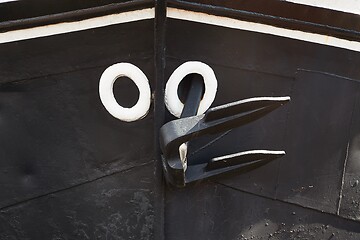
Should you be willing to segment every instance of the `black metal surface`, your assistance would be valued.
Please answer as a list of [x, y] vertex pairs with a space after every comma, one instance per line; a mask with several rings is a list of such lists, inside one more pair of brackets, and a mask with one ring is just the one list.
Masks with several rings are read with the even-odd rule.
[[[360, 239], [358, 144], [360, 57], [358, 52], [262, 34], [166, 18], [166, 1], [156, 1], [155, 30], [153, 20], [146, 20], [54, 36], [3, 44], [0, 45], [0, 192], [0, 239], [262, 239]], [[214, 106], [255, 96], [292, 96], [291, 103], [262, 118], [239, 129], [192, 141], [192, 147], [199, 149], [190, 155], [188, 161], [194, 164], [208, 163], [210, 156], [218, 156], [250, 149], [285, 149], [288, 155], [280, 161], [273, 161], [251, 172], [237, 173], [195, 183], [185, 189], [164, 188], [159, 161], [154, 165], [154, 160], [159, 160], [158, 131], [164, 123], [174, 119], [165, 109], [163, 99], [166, 80], [177, 66], [188, 60], [203, 61], [213, 68], [219, 81], [218, 91]], [[156, 104], [147, 117], [138, 122], [124, 123], [111, 117], [102, 106], [98, 94], [98, 80], [104, 69], [115, 62], [132, 62], [148, 75]], [[208, 1], [202, 10], [200, 5], [189, 9], [207, 12], [211, 6], [216, 6], [208, 13], [239, 17], [238, 10], [251, 11], [273, 16], [280, 25], [282, 17], [341, 28], [346, 32], [359, 30], [358, 16], [303, 6], [292, 8], [293, 4], [285, 2], [239, 1], [218, 2]], [[70, 20], [120, 10], [121, 3], [79, 14]], [[131, 99], [125, 85], [118, 85], [114, 95], [121, 94], [127, 99]], [[176, 3], [172, 0], [170, 6], [187, 6]], [[303, 27], [293, 20], [294, 28]], [[152, 0], [143, 6], [152, 6]]]
[[[150, 68], [149, 75], [153, 70], [153, 66], [151, 62], [153, 59], [153, 41], [154, 33], [153, 20], [147, 20], [122, 24], [59, 35], [1, 44], [0, 49], [0, 60], [1, 64], [0, 79], [0, 83], [24, 80], [47, 76], [56, 74], [76, 71], [82, 69], [88, 69], [96, 67], [101, 67], [105, 68], [115, 63], [124, 61], [131, 62], [133, 58], [143, 59]], [[147, 37], [138, 37], [139, 33]]]
[[[192, 143], [197, 147], [206, 146], [187, 160], [201, 159], [205, 162], [208, 156], [249, 149], [256, 146], [267, 149], [278, 149], [291, 150], [292, 154], [279, 161], [272, 162], [251, 172], [239, 175], [235, 174], [219, 177], [205, 183], [196, 183], [192, 190], [169, 190], [167, 194], [166, 219], [182, 219], [173, 224], [168, 222], [166, 236], [170, 239], [192, 239], [196, 238], [217, 239], [242, 239], [241, 235], [249, 239], [288, 239], [292, 238], [327, 239], [356, 239], [359, 235], [357, 222], [349, 229], [344, 218], [356, 219], [357, 207], [356, 187], [349, 187], [347, 195], [344, 184], [342, 204], [338, 205], [341, 193], [342, 177], [351, 120], [358, 88], [359, 70], [356, 63], [360, 63], [360, 58], [357, 52], [273, 36], [172, 19], [168, 19], [167, 36], [167, 76], [183, 62], [191, 60], [203, 61], [213, 68], [219, 81], [218, 93], [213, 105], [218, 105], [241, 98], [256, 96], [274, 96], [289, 95], [296, 99], [274, 116], [270, 115], [238, 130], [234, 130], [206, 147], [213, 137]], [[276, 231], [272, 232], [264, 225], [253, 228], [254, 224], [265, 219], [261, 211], [266, 212], [269, 207], [267, 201], [274, 201], [280, 206], [275, 211], [281, 214], [280, 220], [271, 219], [269, 226], [275, 221]], [[218, 195], [214, 194], [216, 186], [215, 181], [228, 190]], [[184, 221], [189, 217], [201, 225], [201, 231]], [[262, 198], [263, 203], [252, 207], [248, 205], [252, 200]], [[297, 219], [298, 214], [302, 215], [301, 222], [294, 223], [291, 218]], [[243, 191], [251, 193], [246, 200], [242, 199]], [[337, 211], [342, 209], [340, 205], [344, 206], [343, 216], [339, 216]], [[298, 67], [317, 71], [297, 71]], [[253, 224], [242, 223], [256, 217]], [[282, 223], [292, 225], [287, 228], [282, 228]], [[333, 233], [325, 234], [329, 228], [333, 229]], [[209, 186], [208, 190], [203, 190], [204, 185]], [[317, 217], [316, 224], [310, 220]], [[352, 172], [353, 184], [356, 177]], [[242, 218], [248, 209], [249, 214]], [[234, 194], [240, 197], [228, 197]], [[193, 205], [189, 203], [203, 201]], [[206, 207], [217, 202], [213, 207]], [[356, 123], [353, 118], [353, 129]], [[273, 212], [269, 218], [275, 217]], [[332, 213], [327, 216], [324, 212]], [[247, 141], [241, 140], [244, 136]]]
[[[296, 203], [302, 206], [314, 208], [325, 212], [336, 213], [338, 208], [343, 171], [351, 120], [359, 83], [351, 80], [332, 75], [308, 71], [299, 71], [296, 75], [296, 81], [294, 85], [293, 95], [293, 100], [289, 115], [286, 139], [286, 147], [287, 155], [281, 163], [279, 170], [277, 193], [276, 198]], [[316, 99], [316, 101], [311, 101], [311, 99]]]
[[57, 192], [0, 210], [0, 239], [4, 240], [11, 239], [66, 239], [70, 240], [89, 239], [154, 239], [153, 233], [154, 223], [154, 195], [152, 191], [154, 187], [153, 182], [153, 162], [145, 165], [114, 174], [106, 177], [61, 191]]
[[342, 216], [353, 220], [360, 221], [360, 183], [359, 185], [360, 177], [359, 150], [360, 145], [359, 141], [360, 121], [360, 101], [359, 97], [360, 91], [359, 85], [357, 85], [356, 90], [357, 94], [356, 99], [352, 113], [352, 121], [351, 126], [349, 130], [349, 140], [347, 144], [346, 153], [343, 172], [342, 179], [342, 188], [340, 193], [338, 213]]
[[177, 240], [188, 239], [207, 239], [226, 240], [230, 239], [249, 240], [253, 239], [257, 240], [272, 239], [309, 239], [340, 240], [344, 239], [355, 240], [359, 239], [360, 235], [360, 224], [357, 222], [346, 220], [340, 217], [309, 209], [300, 206], [266, 198], [240, 191], [223, 185], [211, 183], [199, 183], [188, 188], [168, 190], [166, 202], [167, 206], [166, 217], [167, 221], [165, 234], [167, 239]]
[[[360, 69], [356, 63], [360, 62], [360, 57], [358, 53], [354, 51], [291, 39], [264, 34], [221, 27], [187, 21], [172, 19], [168, 19], [166, 56], [169, 57], [167, 61], [174, 60], [181, 62], [192, 60], [199, 60], [208, 64], [213, 67], [219, 77], [215, 67], [225, 66], [224, 67], [271, 74], [278, 76], [293, 78], [298, 68], [314, 70], [351, 78], [359, 79]], [[237, 89], [234, 84], [232, 88], [229, 87], [225, 90], [233, 92]], [[232, 77], [227, 81], [238, 82], [241, 81]], [[226, 102], [216, 103], [215, 101], [214, 105], [222, 104]], [[232, 102], [239, 98], [233, 98]]]
[[[0, 44], [1, 60], [0, 64], [1, 74], [0, 97], [1, 101], [0, 172], [0, 239], [114, 239], [118, 238], [135, 239], [152, 239], [153, 234], [155, 198], [154, 189], [160, 187], [153, 184], [153, 177], [155, 154], [153, 108], [142, 121], [131, 123], [121, 122], [110, 115], [100, 102], [98, 91], [100, 76], [107, 67], [115, 63], [124, 61], [133, 63], [143, 71], [150, 81], [150, 85], [154, 87], [153, 36], [153, 20], [137, 22], [36, 39], [4, 44]], [[122, 95], [120, 104], [127, 105], [133, 97], [126, 84], [130, 82], [119, 79], [114, 88], [115, 96]], [[139, 33], [147, 35], [139, 39]]]
[[[154, 159], [153, 146], [149, 139], [153, 138], [151, 115], [137, 124], [125, 124], [109, 116], [106, 111], [98, 100], [98, 80], [104, 68], [97, 68], [90, 70], [85, 70], [22, 82], [2, 85], [0, 97], [3, 103], [2, 111], [3, 115], [2, 120], [4, 134], [0, 139], [2, 147], [1, 176], [1, 184], [6, 187], [2, 192], [0, 199], [1, 207], [46, 193], [84, 182], [105, 175], [150, 161]], [[118, 90], [115, 94], [127, 94], [127, 89], [123, 88]], [[139, 65], [146, 66], [143, 61], [136, 61]], [[135, 147], [139, 151], [132, 151]]]

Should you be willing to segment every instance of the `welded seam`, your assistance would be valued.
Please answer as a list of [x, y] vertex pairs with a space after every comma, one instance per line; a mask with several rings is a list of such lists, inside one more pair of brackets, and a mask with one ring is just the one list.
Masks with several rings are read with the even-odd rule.
[[18, 205], [25, 204], [25, 203], [55, 194], [59, 193], [76, 188], [88, 184], [92, 183], [98, 180], [99, 180], [122, 173], [132, 170], [136, 168], [145, 166], [154, 163], [154, 159], [145, 163], [140, 164], [132, 166], [128, 168], [117, 171], [92, 179], [88, 181], [83, 182], [65, 188], [50, 192], [20, 201], [0, 208], [0, 213], [10, 208], [15, 207]]
[[155, 9], [154, 32], [154, 68], [155, 82], [156, 84], [154, 94], [155, 94], [154, 105], [154, 144], [156, 159], [154, 166], [155, 186], [154, 192], [155, 198], [154, 209], [156, 210], [154, 213], [154, 228], [153, 233], [155, 239], [161, 240], [165, 239], [165, 210], [166, 206], [165, 202], [166, 196], [166, 187], [164, 183], [163, 169], [162, 165], [161, 152], [159, 142], [159, 131], [165, 120], [164, 88], [165, 84], [164, 72], [166, 65], [165, 50], [166, 52], [166, 21], [167, 1], [161, 0], [155, 0]]
[[[30, 81], [38, 80], [44, 78], [62, 75], [72, 73], [79, 72], [87, 70], [90, 70], [103, 67], [104, 69], [113, 63], [109, 63], [109, 64], [96, 65], [84, 67], [76, 68], [74, 68], [70, 70], [58, 72], [50, 73], [42, 75], [38, 75], [26, 78], [22, 78], [0, 82], [0, 86], [5, 84], [20, 83]], [[145, 56], [137, 57], [132, 57], [129, 59], [125, 59], [122, 61], [128, 61], [131, 59], [143, 60], [152, 58], [154, 56], [152, 55], [143, 55]], [[149, 51], [148, 53], [145, 54], [149, 54]]]
[[351, 131], [354, 121], [354, 116], [355, 108], [356, 108], [359, 97], [359, 85], [357, 88], [357, 95], [356, 95], [353, 107], [351, 114], [350, 126], [348, 132], [348, 141], [346, 151], [343, 168], [342, 174], [341, 185], [338, 202], [337, 207], [337, 214], [340, 215], [340, 212], [343, 195], [343, 191], [345, 180], [346, 170], [349, 154], [350, 141], [351, 135]]
[[337, 212], [336, 210], [337, 215], [340, 215], [340, 209], [343, 196], [343, 188], [345, 179], [345, 175], [347, 163], [349, 152], [349, 148], [350, 142], [348, 142], [347, 145], [346, 153], [343, 168], [342, 173], [341, 186], [339, 196], [337, 207]]
[[329, 215], [333, 217], [340, 218], [340, 219], [350, 221], [359, 224], [359, 221], [352, 219], [341, 217], [341, 216], [334, 213], [326, 212], [325, 212], [321, 210], [309, 207], [304, 206], [297, 203], [289, 202], [281, 199], [273, 198], [255, 193], [247, 191], [221, 183], [216, 181], [211, 181], [214, 183], [222, 186], [229, 189], [247, 194], [261, 198], [277, 202], [279, 202], [287, 204], [294, 206], [300, 207], [304, 209], [309, 210], [323, 214], [325, 214]]
[[313, 73], [320, 74], [332, 77], [339, 78], [343, 80], [351, 81], [354, 82], [359, 83], [360, 81], [359, 79], [356, 79], [349, 77], [344, 76], [331, 73], [327, 72], [320, 71], [316, 70], [312, 70], [308, 69], [298, 68], [297, 71], [300, 71], [309, 73]]
[[[214, 66], [218, 66], [227, 68], [232, 69], [240, 70], [245, 71], [259, 73], [264, 74], [268, 74], [274, 76], [285, 78], [291, 78], [294, 76], [290, 74], [286, 75], [277, 73], [264, 70], [256, 70], [259, 69], [255, 67], [253, 68], [249, 68], [241, 67], [231, 66], [224, 64], [214, 62], [210, 61], [207, 60], [207, 64]], [[188, 61], [188, 59], [179, 57], [176, 57], [168, 54], [166, 57], [167, 58], [175, 60]]]

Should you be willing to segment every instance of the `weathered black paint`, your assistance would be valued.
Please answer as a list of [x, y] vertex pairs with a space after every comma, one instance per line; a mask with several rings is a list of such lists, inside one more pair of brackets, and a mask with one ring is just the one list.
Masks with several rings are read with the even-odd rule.
[[279, 167], [276, 198], [335, 214], [338, 208], [344, 163], [346, 156], [347, 143], [349, 139], [350, 124], [359, 82], [327, 74], [308, 71], [297, 71], [292, 94], [292, 104], [287, 122], [286, 142], [285, 146], [287, 153]]
[[153, 239], [154, 217], [154, 194], [152, 190], [154, 188], [152, 171], [153, 167], [153, 162], [131, 169], [121, 171], [93, 181], [70, 188], [65, 191], [54, 192], [45, 196], [21, 203], [13, 207], [3, 208], [0, 213], [0, 239], [67, 239], [71, 240], [88, 239]]
[[[216, 26], [173, 19], [168, 19], [167, 38], [167, 55], [170, 61], [173, 59], [181, 62], [191, 60], [200, 60], [205, 62], [214, 68], [220, 67], [220, 66], [251, 71], [271, 74], [286, 77], [293, 77], [298, 68], [313, 70], [330, 73], [355, 79], [359, 79], [360, 71], [357, 64], [360, 60], [360, 56], [356, 52], [349, 50], [296, 40], [279, 37], [266, 34], [225, 28]], [[228, 81], [235, 81], [239, 79], [235, 75], [229, 77]], [[170, 74], [174, 68], [168, 70]]]
[[[146, 20], [54, 36], [8, 43], [0, 45], [0, 239], [282, 239], [360, 239], [358, 143], [360, 56], [357, 52], [258, 33], [249, 32], [166, 18], [166, 1], [156, 1], [156, 20]], [[270, 163], [252, 172], [240, 175], [236, 173], [191, 185], [184, 189], [165, 188], [161, 172], [158, 144], [158, 130], [164, 122], [174, 119], [165, 109], [163, 100], [165, 81], [179, 65], [188, 60], [204, 61], [213, 68], [219, 82], [218, 91], [214, 106], [254, 96], [292, 96], [292, 102], [252, 124], [231, 131], [195, 155], [198, 160], [228, 153], [254, 149], [284, 149], [288, 154], [284, 159]], [[98, 80], [105, 68], [116, 62], [131, 62], [141, 68], [149, 78], [155, 102], [145, 118], [137, 122], [125, 123], [111, 117], [101, 104], [98, 94]], [[288, 26], [288, 20], [281, 24], [282, 18], [294, 18], [293, 27], [298, 28], [315, 23], [319, 27], [310, 31], [319, 32], [341, 28], [340, 36], [357, 40], [359, 31], [358, 16], [282, 2], [231, 2], [208, 1], [204, 7], [199, 0], [192, 10], [242, 18], [242, 10], [273, 16], [279, 26]], [[89, 17], [93, 11], [98, 15], [122, 11], [121, 3], [98, 9], [86, 9], [69, 17], [73, 19]], [[115, 88], [115, 95], [121, 94], [127, 99], [133, 98], [122, 83]], [[169, 6], [186, 6], [187, 1], [170, 1]], [[215, 138], [211, 137], [193, 143], [202, 146]], [[66, 14], [57, 18], [62, 22]], [[271, 3], [282, 8], [272, 7]]]
[[357, 86], [356, 93], [357, 91], [356, 100], [352, 113], [352, 120], [351, 127], [349, 133], [350, 137], [348, 142], [343, 174], [342, 197], [339, 201], [341, 205], [338, 210], [340, 215], [344, 217], [358, 221], [360, 221], [360, 188], [359, 184], [360, 178], [359, 149], [359, 132], [360, 128], [359, 124], [360, 120], [359, 91], [359, 86]]
[[[154, 195], [155, 183], [153, 173], [155, 160], [154, 141], [154, 122], [153, 107], [146, 118], [139, 122], [131, 123], [122, 122], [110, 116], [99, 100], [98, 87], [100, 76], [107, 67], [118, 62], [131, 62], [140, 68], [148, 77], [151, 88], [155, 87], [153, 52], [153, 20], [141, 21], [72, 33], [4, 44], [0, 45], [1, 71], [0, 100], [2, 100], [0, 113], [1, 117], [0, 183], [1, 187], [0, 202], [0, 239], [105, 239], [120, 237], [131, 239], [153, 239], [154, 213]], [[120, 81], [114, 88], [115, 95], [122, 95], [121, 99], [132, 99], [126, 85]], [[144, 37], [138, 38], [141, 33]]]
[[[181, 190], [172, 189], [167, 195], [165, 235], [171, 239], [251, 239], [266, 239], [274, 235], [276, 239], [288, 239], [292, 237], [320, 239], [355, 239], [359, 237], [359, 225], [354, 223], [353, 228], [340, 230], [347, 224], [337, 225], [331, 233], [325, 234], [328, 222], [336, 221], [341, 224], [343, 217], [354, 219], [358, 211], [356, 194], [357, 188], [352, 186], [351, 193], [344, 194], [347, 188], [342, 189], [342, 175], [350, 176], [343, 168], [345, 162], [351, 122], [356, 125], [356, 121], [353, 115], [358, 89], [360, 73], [356, 63], [360, 62], [358, 52], [262, 34], [213, 26], [185, 21], [168, 19], [167, 32], [167, 78], [182, 63], [189, 60], [204, 61], [214, 69], [219, 83], [217, 96], [213, 105], [217, 105], [254, 96], [279, 96], [290, 95], [293, 100], [276, 114], [265, 117], [244, 128], [235, 129], [195, 155], [194, 159], [207, 159], [227, 153], [256, 149], [284, 149], [287, 153], [286, 157], [278, 162], [274, 162], [246, 174], [233, 174], [217, 178], [211, 182], [194, 184], [193, 189]], [[261, 211], [269, 211], [272, 199], [284, 205], [282, 220], [270, 220], [269, 225], [265, 225], [265, 218]], [[308, 215], [309, 208], [315, 214], [326, 212], [330, 213], [314, 226], [308, 218], [299, 217], [302, 222], [298, 225], [292, 222], [293, 215]], [[243, 200], [243, 191], [253, 193], [251, 197], [264, 196], [263, 205], [249, 207], [251, 199]], [[222, 192], [220, 199], [213, 197], [215, 189], [222, 188], [226, 187], [226, 193]], [[215, 138], [209, 138], [197, 143], [201, 147]], [[288, 212], [285, 202], [292, 203], [294, 209]], [[352, 213], [337, 215], [344, 208]], [[249, 230], [250, 226], [259, 222], [255, 230]], [[292, 226], [283, 229], [281, 221]], [[210, 186], [207, 190], [198, 190], [205, 185]], [[351, 175], [353, 185], [357, 175]], [[171, 221], [176, 215], [179, 220], [175, 222]], [[248, 215], [243, 212], [251, 208]], [[339, 201], [342, 194], [343, 202]], [[193, 222], [185, 219], [195, 219]], [[268, 228], [272, 223], [274, 228]], [[173, 119], [169, 114], [168, 119]]]
[[165, 229], [165, 234], [168, 239], [182, 240], [183, 239], [216, 239], [220, 240], [237, 239], [241, 240], [260, 239], [332, 239], [345, 239], [354, 240], [359, 239], [360, 232], [359, 223], [348, 220], [332, 215], [312, 210], [295, 205], [254, 195], [237, 190], [222, 184], [207, 182], [209, 183], [199, 183], [194, 186], [183, 189], [173, 189], [168, 191], [166, 201], [167, 205]]

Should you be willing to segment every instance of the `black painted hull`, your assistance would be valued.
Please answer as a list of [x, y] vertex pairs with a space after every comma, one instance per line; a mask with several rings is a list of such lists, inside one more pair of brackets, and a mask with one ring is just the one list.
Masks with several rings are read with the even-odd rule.
[[[0, 239], [344, 239], [360, 239], [360, 198], [358, 140], [360, 116], [359, 107], [360, 51], [265, 33], [250, 31], [166, 16], [165, 11], [182, 9], [194, 14], [202, 13], [323, 35], [359, 42], [359, 15], [301, 6], [291, 11], [296, 4], [272, 2], [283, 11], [272, 10], [270, 6], [248, 2], [227, 4], [214, 1], [173, 1], [165, 2], [137, 1], [99, 9], [81, 10], [81, 17], [74, 12], [63, 16], [50, 16], [13, 22], [5, 21], [0, 24], [4, 32], [61, 22], [155, 7], [155, 18], [134, 21], [37, 38], [3, 42], [0, 46], [0, 160]], [[254, 149], [284, 149], [288, 154], [284, 157], [246, 174], [233, 173], [192, 184], [183, 189], [167, 186], [163, 178], [158, 138], [159, 127], [174, 118], [164, 105], [164, 87], [171, 74], [185, 61], [202, 61], [212, 67], [218, 80], [218, 90], [213, 106], [256, 96], [291, 96], [291, 102], [276, 112], [244, 127], [235, 129], [208, 148], [198, 153], [196, 158], [203, 160], [229, 153]], [[143, 119], [129, 123], [113, 118], [106, 110], [99, 99], [98, 89], [100, 76], [108, 66], [119, 62], [129, 62], [139, 67], [149, 79], [153, 99], [149, 114]], [[114, 91], [124, 105], [134, 103], [134, 91], [129, 91], [131, 82], [124, 81], [115, 86]], [[206, 138], [193, 144], [200, 146], [213, 138]]]

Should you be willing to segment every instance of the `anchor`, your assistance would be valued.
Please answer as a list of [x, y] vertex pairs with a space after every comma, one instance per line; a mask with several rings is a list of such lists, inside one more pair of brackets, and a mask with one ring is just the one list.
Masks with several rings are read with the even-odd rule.
[[285, 151], [263, 150], [252, 150], [211, 158], [206, 163], [192, 164], [188, 164], [187, 160], [188, 152], [188, 145], [195, 139], [205, 135], [222, 133], [249, 123], [254, 121], [264, 116], [282, 106], [290, 101], [290, 96], [280, 97], [257, 97], [245, 99], [238, 101], [211, 108], [203, 114], [196, 115], [201, 99], [203, 91], [203, 83], [200, 75], [193, 75], [190, 88], [187, 95], [183, 110], [180, 118], [169, 122], [165, 124], [161, 127], [159, 136], [162, 161], [165, 178], [168, 183], [174, 186], [183, 187], [190, 183], [237, 170], [249, 171], [272, 161], [285, 155]]

